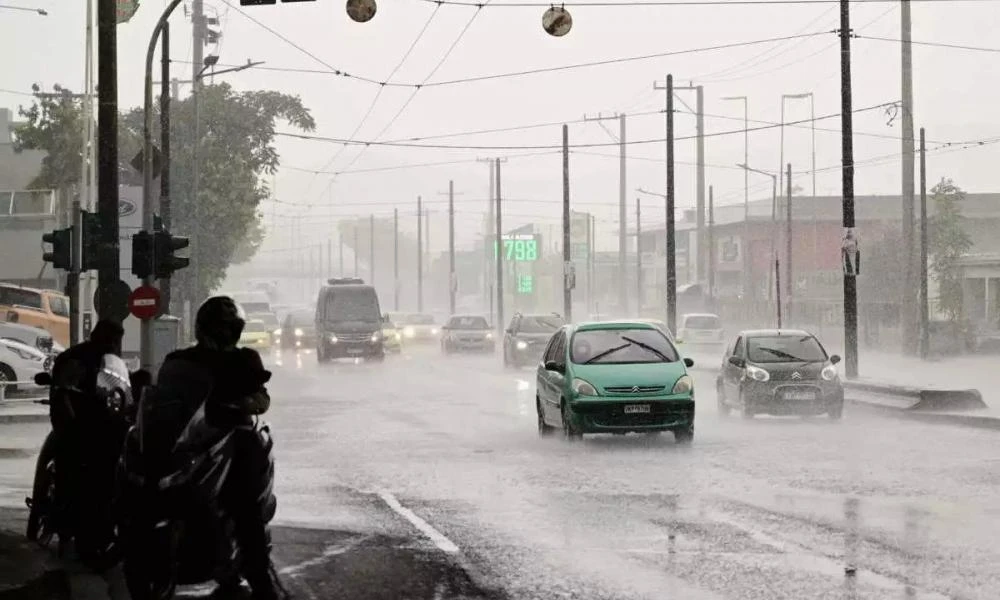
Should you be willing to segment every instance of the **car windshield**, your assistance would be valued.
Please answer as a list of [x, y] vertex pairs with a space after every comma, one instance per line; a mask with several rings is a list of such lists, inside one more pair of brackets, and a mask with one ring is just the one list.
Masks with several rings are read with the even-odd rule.
[[487, 321], [484, 317], [472, 316], [455, 316], [457, 317], [452, 317], [448, 323], [448, 327], [452, 329], [477, 330], [482, 330], [489, 329], [489, 325]]
[[679, 358], [676, 350], [666, 337], [658, 329], [607, 329], [579, 331], [572, 336], [571, 355], [572, 362], [580, 364], [615, 364], [638, 363], [676, 362]]
[[263, 321], [257, 320], [253, 320], [247, 322], [244, 328], [244, 332], [249, 333], [260, 333], [269, 331], [268, 327]]
[[21, 306], [40, 310], [42, 307], [42, 297], [40, 293], [36, 291], [10, 287], [0, 287], [0, 304], [11, 306]]
[[412, 325], [432, 325], [436, 322], [432, 315], [422, 314], [410, 314], [408, 315], [403, 315], [399, 321], [401, 324]]
[[688, 316], [685, 321], [685, 328], [690, 329], [708, 329], [712, 330], [721, 328], [721, 326], [719, 317], [712, 315], [696, 315], [694, 316]]
[[799, 336], [783, 335], [781, 336], [761, 336], [748, 338], [748, 358], [750, 362], [759, 363], [804, 362], [818, 362], [827, 360], [826, 354], [816, 339], [812, 336]]
[[311, 310], [299, 310], [289, 314], [288, 320], [292, 326], [300, 327], [313, 325], [315, 320], [315, 313]]
[[530, 315], [522, 317], [519, 328], [520, 331], [526, 333], [553, 333], [565, 324], [562, 318], [554, 315], [545, 315], [533, 316]]
[[381, 322], [376, 293], [372, 287], [358, 287], [356, 288], [347, 288], [333, 289], [327, 298], [326, 313], [326, 320], [336, 322], [356, 321], [367, 322]]
[[267, 326], [273, 328], [277, 328], [279, 325], [278, 317], [273, 314], [269, 313], [265, 313], [261, 314], [256, 314], [252, 315], [253, 320], [259, 320]]
[[250, 301], [248, 302], [238, 302], [243, 309], [248, 314], [262, 314], [271, 312], [269, 303], [265, 302]]

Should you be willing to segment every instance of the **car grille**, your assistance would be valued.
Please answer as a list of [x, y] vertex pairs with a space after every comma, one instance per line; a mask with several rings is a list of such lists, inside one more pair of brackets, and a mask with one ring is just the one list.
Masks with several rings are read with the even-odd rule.
[[373, 333], [339, 333], [335, 334], [339, 341], [343, 342], [356, 343], [370, 341]]
[[[786, 393], [805, 392], [812, 393], [817, 401], [823, 399], [823, 394], [822, 390], [819, 386], [811, 385], [781, 385], [774, 388], [774, 392], [775, 398], [782, 401], [786, 401], [785, 397]], [[799, 402], [799, 400], [786, 400], [790, 402]]]
[[[819, 379], [819, 372], [812, 373], [804, 370], [798, 371], [772, 371], [769, 378], [773, 381], [787, 381], [796, 382], [815, 381]], [[794, 373], [798, 373], [800, 377], [796, 378], [792, 378]]]
[[604, 387], [606, 392], [619, 394], [649, 394], [662, 392], [665, 388], [665, 386], [614, 386], [610, 387]]
[[673, 420], [671, 416], [658, 414], [625, 414], [621, 415], [607, 415], [595, 416], [591, 420], [595, 425], [605, 427], [651, 426], [663, 424], [667, 421]]

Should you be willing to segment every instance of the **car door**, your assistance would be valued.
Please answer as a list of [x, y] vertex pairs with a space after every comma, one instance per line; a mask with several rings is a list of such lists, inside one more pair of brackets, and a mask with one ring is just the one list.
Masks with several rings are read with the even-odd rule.
[[538, 376], [539, 394], [546, 421], [552, 423], [557, 423], [561, 421], [560, 406], [564, 378], [561, 373], [546, 369], [545, 365], [550, 361], [560, 364], [565, 364], [565, 334], [564, 330], [560, 330], [550, 338], [548, 346], [538, 367], [539, 378]]
[[725, 395], [728, 402], [734, 404], [739, 402], [740, 394], [740, 388], [743, 375], [743, 368], [734, 365], [728, 360], [732, 357], [743, 358], [745, 344], [743, 336], [738, 336], [731, 350], [725, 360], [724, 368], [726, 373], [725, 384], [726, 384]]

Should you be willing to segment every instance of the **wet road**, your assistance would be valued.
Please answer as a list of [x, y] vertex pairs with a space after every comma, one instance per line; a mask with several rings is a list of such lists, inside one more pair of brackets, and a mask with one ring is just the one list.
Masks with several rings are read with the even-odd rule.
[[695, 370], [698, 413], [694, 445], [676, 446], [671, 436], [590, 437], [572, 446], [558, 437], [541, 439], [536, 434], [533, 370], [504, 371], [494, 357], [443, 356], [427, 347], [375, 364], [338, 363], [319, 366], [311, 353], [273, 358], [271, 421], [277, 438], [279, 521], [288, 528], [278, 531], [279, 559], [296, 591], [308, 598], [528, 598], [841, 599], [952, 598], [993, 600], [1000, 596], [1000, 474], [995, 432], [893, 420], [849, 409], [840, 424], [825, 419], [720, 419], [715, 411], [714, 374]]

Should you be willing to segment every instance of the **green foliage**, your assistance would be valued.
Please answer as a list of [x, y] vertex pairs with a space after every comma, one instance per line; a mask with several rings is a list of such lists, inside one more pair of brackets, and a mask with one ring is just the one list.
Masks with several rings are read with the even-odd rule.
[[[263, 238], [258, 212], [259, 203], [269, 197], [271, 191], [263, 177], [274, 174], [279, 165], [279, 156], [274, 143], [276, 122], [283, 121], [298, 129], [310, 131], [315, 128], [314, 119], [298, 97], [271, 91], [236, 92], [227, 84], [202, 86], [199, 100], [199, 132], [195, 135], [194, 105], [191, 97], [171, 102], [171, 230], [174, 234], [201, 238], [190, 247], [192, 266], [177, 273], [174, 287], [196, 300], [222, 280], [229, 264], [250, 260]], [[18, 149], [43, 149], [49, 154], [35, 183], [36, 187], [58, 187], [78, 183], [80, 171], [81, 131], [80, 103], [70, 96], [40, 99], [30, 108], [20, 110], [26, 123], [16, 131]], [[119, 124], [119, 155], [121, 184], [141, 185], [141, 177], [128, 163], [142, 147], [143, 111], [138, 107], [122, 115]], [[159, 103], [154, 102], [154, 144], [160, 146]], [[198, 203], [193, 202], [193, 180], [196, 149], [199, 168]], [[194, 286], [195, 264], [201, 280]]]
[[929, 223], [931, 264], [934, 278], [938, 285], [938, 307], [954, 325], [958, 325], [963, 318], [963, 297], [962, 274], [957, 262], [973, 245], [972, 239], [963, 227], [965, 219], [961, 213], [961, 203], [965, 198], [965, 193], [949, 179], [943, 179], [930, 191], [935, 208], [935, 214]]

